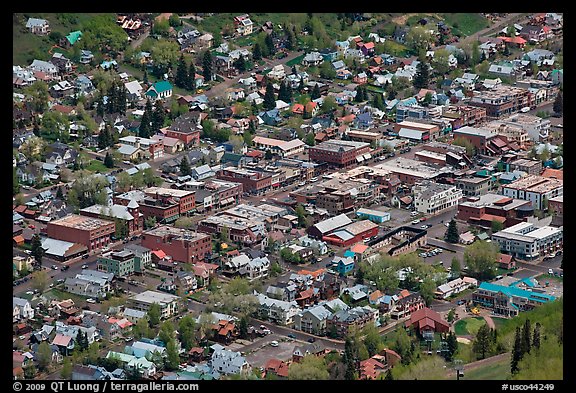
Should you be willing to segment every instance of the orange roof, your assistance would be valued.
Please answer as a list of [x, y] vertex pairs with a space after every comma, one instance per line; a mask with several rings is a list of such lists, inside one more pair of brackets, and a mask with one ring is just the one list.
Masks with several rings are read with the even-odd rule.
[[326, 269], [325, 268], [321, 268], [314, 271], [312, 271], [304, 269], [299, 271], [298, 274], [301, 275], [310, 275], [315, 278], [321, 274], [325, 273]]
[[369, 300], [375, 300], [383, 296], [382, 292], [379, 290], [377, 290], [373, 292], [369, 295]]
[[399, 294], [399, 298], [403, 298], [409, 296], [410, 294], [410, 293], [407, 289], [403, 289]]
[[549, 168], [545, 168], [541, 175], [541, 176], [550, 178], [554, 178], [559, 180], [563, 180], [563, 171], [561, 170]]
[[375, 47], [375, 46], [374, 42], [366, 42], [368, 43], [364, 43], [364, 47], [368, 49], [371, 49]]
[[353, 245], [350, 250], [355, 253], [357, 253], [361, 254], [367, 250], [370, 247], [366, 245], [361, 243], [356, 243], [358, 244]]
[[166, 257], [166, 253], [162, 250], [158, 249], [160, 250], [156, 250], [152, 251], [152, 255], [153, 254], [160, 259], [162, 259]]
[[511, 262], [512, 258], [512, 256], [507, 254], [500, 254], [499, 259], [499, 263], [505, 263], [507, 264]]
[[13, 241], [17, 243], [18, 244], [23, 243], [24, 241], [24, 237], [22, 235], [18, 235], [13, 237]]
[[504, 217], [488, 214], [484, 214], [479, 217], [480, 220], [491, 221], [497, 221], [501, 223], [504, 223], [506, 220], [506, 218]]

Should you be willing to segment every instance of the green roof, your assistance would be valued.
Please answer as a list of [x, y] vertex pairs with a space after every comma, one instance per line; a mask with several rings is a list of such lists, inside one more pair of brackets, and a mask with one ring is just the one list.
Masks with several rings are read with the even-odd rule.
[[66, 36], [66, 37], [72, 46], [73, 45], [79, 40], [82, 35], [82, 32], [80, 31], [74, 31], [72, 32]]
[[157, 93], [161, 93], [165, 91], [172, 90], [173, 88], [169, 81], [160, 81], [155, 83], [154, 84], [153, 86]]

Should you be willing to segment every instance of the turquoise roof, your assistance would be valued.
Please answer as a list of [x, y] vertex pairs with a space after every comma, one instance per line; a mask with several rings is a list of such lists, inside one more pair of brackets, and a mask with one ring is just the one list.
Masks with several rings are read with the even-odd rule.
[[345, 252], [343, 256], [346, 257], [354, 257], [355, 255], [355, 253], [350, 250], [349, 250], [345, 251]]
[[70, 33], [66, 36], [71, 45], [74, 45], [82, 35], [82, 32], [80, 31], [74, 31]]
[[161, 93], [165, 91], [172, 90], [173, 88], [169, 81], [161, 81], [160, 82], [156, 82], [154, 85], [154, 89], [159, 93]]
[[478, 288], [494, 292], [499, 292], [503, 293], [508, 296], [514, 296], [528, 299], [534, 301], [544, 303], [549, 301], [553, 301], [557, 298], [551, 295], [529, 291], [514, 287], [508, 287], [490, 283], [486, 282], [482, 282]]

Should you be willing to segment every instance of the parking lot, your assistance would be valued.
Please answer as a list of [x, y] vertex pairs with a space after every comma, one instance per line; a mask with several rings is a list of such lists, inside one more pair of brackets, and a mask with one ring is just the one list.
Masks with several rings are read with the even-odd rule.
[[[247, 361], [254, 367], [264, 367], [266, 361], [272, 358], [283, 360], [291, 359], [295, 346], [304, 345], [293, 340], [287, 341], [283, 341], [276, 339], [279, 345], [275, 348], [269, 344], [272, 340], [271, 338], [266, 344], [246, 355]], [[267, 337], [273, 338], [273, 335]]]

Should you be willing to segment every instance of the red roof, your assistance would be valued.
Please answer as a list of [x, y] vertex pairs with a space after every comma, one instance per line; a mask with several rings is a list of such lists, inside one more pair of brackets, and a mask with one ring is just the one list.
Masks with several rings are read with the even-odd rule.
[[364, 44], [364, 47], [368, 49], [371, 49], [375, 47], [375, 46], [374, 42], [368, 42]]
[[61, 334], [57, 334], [54, 338], [52, 344], [56, 345], [61, 346], [67, 347], [72, 339], [72, 337], [63, 335]]
[[248, 157], [260, 158], [264, 156], [264, 153], [261, 151], [257, 150], [253, 150], [253, 151], [248, 152], [244, 155]]
[[166, 257], [166, 253], [162, 250], [158, 249], [160, 250], [156, 250], [152, 251], [152, 254], [156, 256], [157, 258], [162, 259]]
[[370, 247], [366, 245], [361, 243], [358, 243], [353, 246], [352, 246], [350, 250], [355, 253], [361, 254], [367, 250]]
[[418, 324], [420, 330], [423, 327], [429, 326], [436, 331], [449, 330], [449, 324], [443, 320], [439, 313], [426, 307], [416, 311], [411, 314], [409, 321], [406, 321], [406, 327], [412, 326]]
[[360, 362], [360, 379], [376, 379], [382, 372], [386, 370], [386, 366], [374, 358], [370, 358]]
[[508, 264], [512, 261], [512, 256], [507, 254], [500, 254], [499, 259], [499, 263], [503, 263]]
[[489, 221], [497, 221], [501, 223], [504, 223], [506, 220], [506, 218], [504, 217], [488, 214], [484, 214], [479, 217], [480, 220]]
[[267, 371], [271, 371], [275, 373], [277, 375], [283, 377], [288, 377], [288, 365], [284, 362], [278, 359], [272, 358], [270, 358], [265, 364], [264, 369]]
[[541, 175], [541, 176], [550, 178], [554, 178], [559, 180], [563, 180], [563, 171], [561, 170], [549, 168], [545, 168]]
[[18, 235], [13, 237], [13, 241], [17, 243], [18, 244], [24, 243], [24, 237], [22, 235]]

